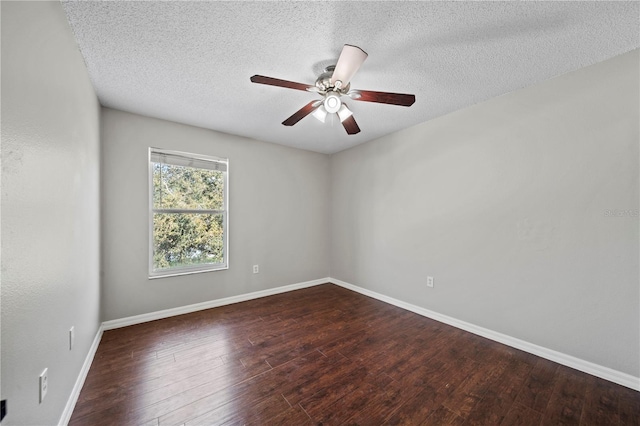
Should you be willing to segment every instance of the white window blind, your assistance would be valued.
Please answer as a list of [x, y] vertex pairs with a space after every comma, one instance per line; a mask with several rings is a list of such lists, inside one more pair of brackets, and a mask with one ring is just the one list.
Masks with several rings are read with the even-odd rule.
[[187, 156], [181, 153], [170, 151], [164, 151], [152, 149], [150, 155], [151, 162], [156, 163], [160, 163], [186, 167], [190, 167], [227, 172], [227, 160], [223, 159], [203, 158], [195, 156], [193, 157]]

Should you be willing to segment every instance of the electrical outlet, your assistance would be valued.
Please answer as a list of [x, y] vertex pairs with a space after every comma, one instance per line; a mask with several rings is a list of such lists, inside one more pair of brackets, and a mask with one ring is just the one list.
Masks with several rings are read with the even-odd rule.
[[253, 273], [255, 274], [259, 273], [259, 265], [253, 265]]
[[39, 402], [42, 403], [47, 393], [48, 389], [48, 368], [45, 368], [39, 377]]
[[74, 326], [72, 326], [69, 330], [69, 350], [72, 350], [74, 345]]
[[434, 286], [434, 278], [430, 276], [428, 276], [427, 279], [427, 286], [433, 288]]

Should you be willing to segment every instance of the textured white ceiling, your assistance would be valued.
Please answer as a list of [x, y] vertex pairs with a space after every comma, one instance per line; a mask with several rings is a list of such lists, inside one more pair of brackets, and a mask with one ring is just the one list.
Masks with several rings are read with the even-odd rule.
[[[99, 98], [103, 106], [324, 153], [336, 152], [447, 113], [603, 60], [640, 47], [640, 2], [321, 2], [63, 1], [63, 5]], [[416, 94], [416, 103], [410, 108], [364, 102], [348, 101], [362, 132], [349, 137], [337, 120], [323, 124], [310, 115], [291, 128], [279, 124], [318, 95], [300, 91], [250, 83], [249, 77], [258, 74], [311, 84], [327, 65], [334, 65], [344, 43], [360, 46], [370, 55], [352, 81], [352, 88]]]

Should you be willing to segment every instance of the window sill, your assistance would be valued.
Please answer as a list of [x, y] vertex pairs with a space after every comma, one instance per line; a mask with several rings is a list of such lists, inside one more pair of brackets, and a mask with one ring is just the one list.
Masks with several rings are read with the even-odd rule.
[[213, 267], [212, 268], [192, 270], [174, 271], [168, 271], [165, 273], [160, 273], [153, 275], [149, 275], [148, 278], [149, 280], [187, 275], [198, 274], [202, 273], [219, 271], [224, 270], [229, 270], [228, 264], [223, 266]]

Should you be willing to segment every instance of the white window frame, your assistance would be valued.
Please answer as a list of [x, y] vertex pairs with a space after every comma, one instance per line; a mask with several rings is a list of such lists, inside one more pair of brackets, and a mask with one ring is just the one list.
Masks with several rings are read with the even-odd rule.
[[[149, 197], [148, 201], [149, 209], [149, 228], [148, 265], [149, 279], [168, 277], [223, 270], [229, 269], [229, 246], [228, 242], [229, 226], [229, 205], [228, 201], [229, 179], [229, 163], [228, 159], [205, 155], [149, 147], [148, 152], [148, 159]], [[210, 214], [223, 214], [223, 262], [214, 264], [205, 264], [190, 266], [161, 269], [156, 270], [153, 265], [154, 243], [153, 228], [154, 230], [154, 213], [194, 213], [194, 212]], [[154, 209], [153, 202], [153, 166], [152, 155], [155, 154], [183, 158], [186, 162], [190, 161], [199, 162], [203, 161], [208, 162], [220, 163], [225, 165], [224, 175], [223, 196], [223, 210], [168, 209]], [[204, 167], [190, 166], [186, 167], [202, 168]]]

